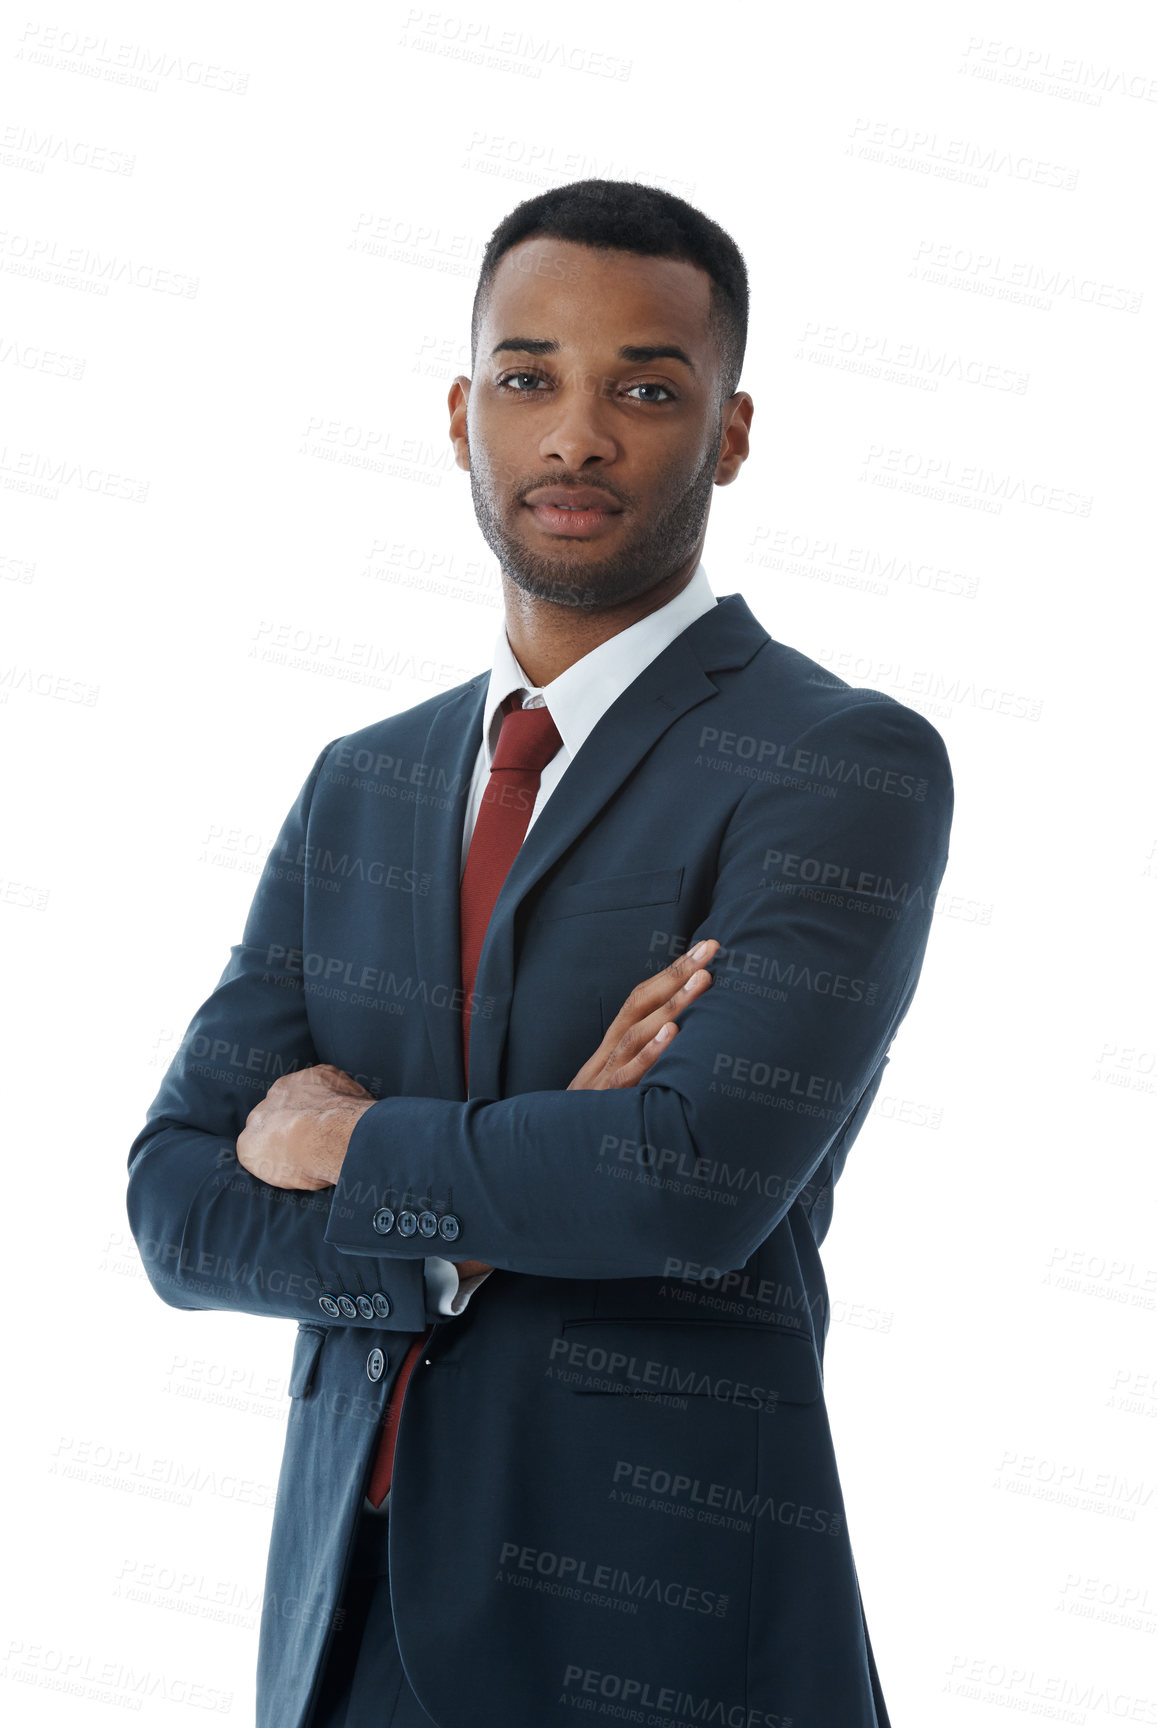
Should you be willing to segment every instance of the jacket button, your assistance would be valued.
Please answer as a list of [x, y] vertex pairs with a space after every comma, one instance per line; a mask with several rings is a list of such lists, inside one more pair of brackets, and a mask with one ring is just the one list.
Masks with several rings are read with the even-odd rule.
[[418, 1230], [425, 1237], [432, 1237], [438, 1233], [438, 1215], [431, 1210], [423, 1210], [418, 1216]]
[[374, 1383], [380, 1379], [386, 1367], [386, 1357], [380, 1348], [376, 1347], [369, 1352], [366, 1365], [367, 1376]]
[[440, 1234], [445, 1240], [452, 1241], [456, 1240], [460, 1233], [460, 1221], [454, 1213], [447, 1213], [441, 1216], [438, 1228]]
[[416, 1231], [418, 1227], [417, 1215], [411, 1210], [403, 1210], [397, 1214], [397, 1229], [400, 1235], [407, 1237], [412, 1236]]
[[375, 1315], [380, 1318], [388, 1317], [391, 1310], [391, 1305], [387, 1296], [384, 1292], [375, 1292], [372, 1298], [372, 1305]]
[[319, 1305], [326, 1314], [332, 1317], [338, 1317], [340, 1310], [337, 1302], [331, 1295], [323, 1294], [319, 1299]]
[[357, 1317], [357, 1305], [349, 1294], [342, 1294], [337, 1299], [339, 1309], [344, 1316], [351, 1319]]
[[356, 1304], [359, 1315], [367, 1320], [376, 1317], [372, 1301], [368, 1295], [362, 1294], [357, 1297]]
[[373, 1227], [378, 1233], [387, 1234], [394, 1228], [395, 1216], [393, 1210], [388, 1207], [384, 1207], [376, 1211], [373, 1217]]

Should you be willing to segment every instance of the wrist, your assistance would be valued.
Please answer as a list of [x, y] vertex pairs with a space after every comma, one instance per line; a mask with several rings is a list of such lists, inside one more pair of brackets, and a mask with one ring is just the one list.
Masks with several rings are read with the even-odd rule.
[[468, 1279], [482, 1273], [491, 1271], [495, 1269], [487, 1263], [477, 1260], [454, 1262], [460, 1280]]
[[338, 1180], [353, 1131], [361, 1116], [377, 1100], [339, 1099], [319, 1113], [315, 1120], [315, 1130], [310, 1139], [311, 1161], [314, 1178], [322, 1186], [334, 1186]]

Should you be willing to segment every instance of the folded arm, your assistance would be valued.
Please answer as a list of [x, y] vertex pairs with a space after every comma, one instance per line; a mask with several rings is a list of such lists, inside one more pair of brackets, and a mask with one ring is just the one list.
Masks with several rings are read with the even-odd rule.
[[[411, 1221], [424, 1207], [456, 1220], [455, 1255], [527, 1274], [584, 1279], [677, 1274], [679, 1267], [735, 1268], [747, 1262], [855, 1122], [915, 988], [947, 853], [952, 807], [952, 777], [940, 734], [914, 711], [884, 700], [860, 702], [810, 729], [793, 746], [798, 772], [751, 784], [734, 813], [721, 845], [715, 893], [698, 932], [720, 940], [712, 987], [638, 1085], [622, 1091], [536, 1091], [499, 1100], [390, 1097], [371, 1104], [354, 1125], [330, 1205], [325, 1242], [348, 1255], [416, 1259], [423, 1249]], [[736, 1166], [746, 1173], [734, 1204]]]
[[194, 1017], [129, 1154], [128, 1215], [152, 1287], [170, 1305], [186, 1309], [231, 1308], [250, 1313], [410, 1331], [424, 1330], [429, 1315], [421, 1259], [352, 1258], [325, 1239], [333, 1194], [266, 1184], [238, 1161], [236, 1145], [248, 1115], [279, 1075], [319, 1064], [309, 1029], [302, 977], [287, 968], [283, 957], [302, 944], [302, 875], [284, 862], [299, 856], [315, 783], [331, 746], [322, 750], [282, 828], [254, 896], [241, 943], [235, 947], [215, 989]]

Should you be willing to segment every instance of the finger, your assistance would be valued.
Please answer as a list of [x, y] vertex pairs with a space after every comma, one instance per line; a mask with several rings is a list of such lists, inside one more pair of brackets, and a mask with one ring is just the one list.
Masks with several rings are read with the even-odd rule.
[[344, 1096], [371, 1096], [367, 1089], [345, 1071], [331, 1064], [319, 1064], [310, 1069], [300, 1071], [306, 1076], [325, 1087]]
[[644, 980], [631, 993], [605, 1033], [597, 1048], [572, 1081], [568, 1089], [588, 1089], [606, 1083], [607, 1069], [624, 1057], [624, 1040], [630, 1039], [625, 1055], [632, 1055], [653, 1036], [665, 1017], [658, 1011], [669, 1002], [676, 1013], [709, 985], [711, 975], [703, 971], [704, 964], [713, 959], [720, 945], [717, 939], [704, 939], [659, 972]]
[[673, 1021], [668, 1021], [636, 1054], [615, 1068], [607, 1077], [605, 1089], [623, 1089], [635, 1086], [658, 1058], [673, 1042], [679, 1031], [678, 1025]]
[[641, 981], [630, 993], [608, 1030], [608, 1037], [617, 1030], [619, 1035], [671, 998], [697, 970], [710, 962], [721, 945], [716, 939], [707, 939], [693, 947], [659, 972]]
[[711, 986], [713, 975], [700, 967], [675, 992], [648, 1014], [627, 1025], [612, 1050], [609, 1061], [616, 1064], [633, 1057], [654, 1038], [664, 1024], [672, 1022], [688, 1005]]
[[699, 969], [708, 965], [718, 952], [720, 945], [717, 939], [704, 939], [697, 942], [658, 973], [640, 983], [645, 1007], [651, 1007], [653, 999], [660, 1001], [674, 993]]
[[[643, 1051], [649, 1049], [665, 1025], [675, 1025], [677, 1015], [711, 986], [711, 974], [701, 970], [691, 977], [675, 994], [649, 1015], [627, 1027], [604, 1063], [601, 1072], [608, 1077], [630, 1063]], [[663, 1045], [661, 1041], [650, 1052], [650, 1062], [661, 1052]]]

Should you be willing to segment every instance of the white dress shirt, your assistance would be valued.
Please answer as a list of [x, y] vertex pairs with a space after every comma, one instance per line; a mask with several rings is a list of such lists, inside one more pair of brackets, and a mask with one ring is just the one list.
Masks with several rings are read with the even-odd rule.
[[[522, 708], [547, 706], [563, 742], [543, 771], [528, 827], [532, 825], [595, 725], [652, 660], [693, 622], [717, 603], [701, 561], [686, 586], [667, 603], [589, 651], [544, 687], [534, 687], [512, 652], [503, 623], [497, 636], [483, 716], [482, 738], [467, 799], [460, 858], [461, 879], [501, 727], [500, 705], [512, 691], [522, 691]], [[426, 1284], [438, 1312], [449, 1315], [460, 1314], [489, 1271], [460, 1280], [455, 1263], [440, 1257], [425, 1258]]]

